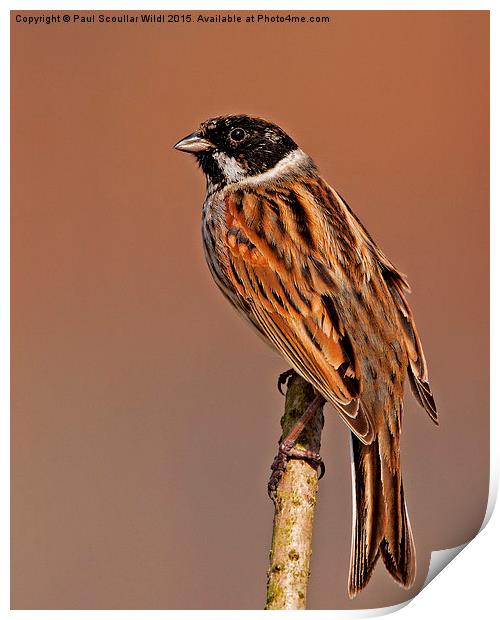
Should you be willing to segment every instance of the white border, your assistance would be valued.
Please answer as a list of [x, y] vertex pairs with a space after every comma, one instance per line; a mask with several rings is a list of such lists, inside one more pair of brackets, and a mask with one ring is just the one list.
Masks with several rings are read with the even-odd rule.
[[[425, 588], [408, 607], [398, 613], [401, 618], [420, 618], [427, 614], [430, 619], [454, 614], [469, 615], [473, 613], [478, 617], [491, 617], [493, 610], [497, 608], [496, 594], [498, 587], [496, 580], [500, 547], [500, 519], [497, 509], [486, 530], [481, 532], [472, 545], [467, 545], [459, 560], [454, 562], [432, 583]], [[4, 148], [2, 149], [1, 186], [4, 199], [0, 215], [0, 251], [1, 255], [0, 280], [4, 295], [0, 309], [2, 345], [0, 360], [1, 368], [1, 394], [5, 409], [0, 450], [2, 491], [5, 499], [9, 491], [9, 444], [10, 432], [8, 414], [10, 400], [9, 351], [9, 262], [10, 250], [9, 227], [9, 201], [10, 191], [8, 158], [10, 134], [9, 121], [10, 92], [9, 88], [10, 10], [54, 10], [67, 9], [68, 3], [54, 1], [45, 3], [32, 1], [19, 3], [4, 11], [1, 70], [5, 93], [0, 99]], [[205, 611], [123, 610], [109, 611], [71, 610], [9, 611], [9, 514], [5, 503], [0, 514], [2, 537], [0, 596], [0, 618], [11, 615], [20, 620], [35, 616], [41, 620], [59, 618], [115, 617], [132, 619], [203, 614], [214, 618], [234, 616], [235, 611]], [[462, 1], [418, 2], [377, 2], [373, 1], [336, 3], [316, 2], [306, 7], [300, 2], [254, 2], [250, 7], [242, 2], [222, 0], [218, 3], [194, 2], [189, 10], [395, 10], [491, 10], [488, 4]], [[497, 281], [493, 274], [497, 274], [499, 262], [499, 250], [494, 241], [494, 235], [499, 233], [499, 218], [497, 209], [498, 183], [492, 175], [491, 182], [491, 259], [492, 279], [491, 316], [500, 316]], [[499, 424], [493, 415], [491, 421], [491, 466], [490, 495], [484, 528], [492, 514], [498, 487], [499, 456], [497, 447], [500, 442]], [[76, 4], [80, 10], [188, 10], [184, 3], [175, 2], [149, 8], [124, 0], [120, 2], [101, 2], [97, 8], [94, 3], [81, 0]], [[496, 11], [491, 12], [491, 94], [492, 110], [499, 109], [496, 75], [499, 69], [498, 50], [499, 21]], [[348, 618], [377, 616], [382, 610], [359, 611], [309, 611], [305, 613], [322, 616]], [[491, 326], [491, 377], [497, 377], [499, 369], [495, 354], [500, 343], [498, 326], [493, 322]], [[498, 168], [497, 146], [498, 124], [493, 114], [491, 125], [492, 142], [491, 155], [491, 171]], [[498, 395], [491, 390], [491, 411], [498, 411]], [[238, 611], [239, 616], [252, 617], [265, 611]], [[299, 612], [272, 612], [279, 615], [286, 613], [288, 619]], [[403, 606], [384, 610], [389, 613]]]
[[[372, 0], [345, 2], [336, 2], [316, 1], [304, 7], [304, 2], [293, 0], [286, 0], [271, 2], [259, 1], [248, 3], [226, 0], [216, 2], [199, 1], [188, 4], [181, 2], [168, 2], [161, 5], [145, 6], [137, 7], [138, 3], [125, 0], [112, 2], [108, 1], [100, 2], [97, 7], [95, 3], [82, 0], [75, 4], [81, 10], [99, 10], [106, 11], [127, 9], [140, 11], [169, 10], [177, 10], [181, 11], [196, 10], [211, 11], [233, 10], [243, 11], [264, 10], [268, 11], [277, 10], [329, 11], [350, 10], [491, 10], [491, 3], [457, 0], [453, 2], [449, 0], [444, 0], [433, 2], [429, 0], [425, 1], [410, 1], [404, 2], [393, 0], [379, 2]], [[48, 12], [52, 10], [65, 10], [68, 5], [68, 2], [53, 1], [45, 3], [33, 0], [16, 4], [11, 10], [44, 10]], [[72, 8], [67, 11], [72, 12], [76, 9]], [[75, 7], [74, 3], [69, 3], [70, 6]]]

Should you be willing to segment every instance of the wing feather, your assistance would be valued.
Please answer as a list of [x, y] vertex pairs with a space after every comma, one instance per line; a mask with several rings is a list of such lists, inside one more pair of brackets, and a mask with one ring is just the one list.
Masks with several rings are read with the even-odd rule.
[[404, 340], [409, 359], [408, 375], [413, 393], [421, 405], [433, 421], [438, 424], [437, 409], [429, 383], [426, 361], [422, 346], [411, 310], [405, 296], [405, 292], [412, 292], [405, 275], [400, 272], [377, 246], [363, 225], [349, 207], [346, 202], [334, 189], [330, 188], [337, 201], [344, 206], [352, 221], [357, 223], [357, 228], [362, 237], [365, 244], [369, 247], [379, 266], [382, 275], [397, 309], [401, 325], [403, 329]]
[[409, 356], [409, 363], [408, 374], [412, 390], [415, 396], [429, 416], [438, 425], [438, 420], [437, 409], [429, 383], [428, 378], [428, 374], [426, 361], [421, 342], [417, 331], [413, 316], [403, 292], [403, 286], [397, 274], [385, 274], [385, 278], [399, 312], [401, 323], [404, 329], [405, 342], [407, 351]]
[[[270, 205], [268, 196], [236, 191], [226, 199], [227, 215], [229, 260], [228, 276], [235, 288], [249, 306], [254, 324], [289, 362], [293, 368], [307, 380], [335, 406], [347, 424], [363, 443], [370, 443], [374, 436], [373, 422], [360, 401], [363, 386], [359, 363], [354, 352], [352, 343], [335, 307], [335, 270], [328, 266], [320, 254], [307, 243], [307, 204], [303, 197], [295, 194], [292, 214], [287, 205], [291, 197], [274, 197]], [[256, 214], [274, 212], [278, 209], [289, 230], [293, 225], [293, 217], [300, 218], [300, 225], [294, 235], [287, 235], [287, 243], [272, 244], [284, 232], [270, 222], [264, 227]], [[285, 254], [279, 255], [282, 247]]]

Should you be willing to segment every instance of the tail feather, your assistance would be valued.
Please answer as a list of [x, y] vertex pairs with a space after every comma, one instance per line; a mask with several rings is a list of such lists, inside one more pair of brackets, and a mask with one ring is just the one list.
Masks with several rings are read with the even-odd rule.
[[399, 464], [399, 438], [388, 433], [379, 435], [370, 445], [364, 445], [351, 433], [353, 480], [353, 527], [350, 570], [348, 591], [351, 599], [367, 585], [380, 555], [391, 576], [404, 588], [410, 588], [414, 581], [416, 568], [414, 543], [406, 508]]

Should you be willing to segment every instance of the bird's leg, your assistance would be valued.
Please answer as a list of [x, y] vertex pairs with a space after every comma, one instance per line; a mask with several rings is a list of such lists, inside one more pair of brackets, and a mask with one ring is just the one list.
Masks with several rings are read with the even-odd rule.
[[277, 384], [279, 392], [283, 395], [285, 395], [285, 394], [282, 389], [283, 385], [288, 387], [288, 383], [291, 378], [298, 375], [294, 369], [290, 369], [288, 370], [283, 372], [278, 376], [278, 380]]
[[322, 478], [325, 472], [325, 467], [320, 454], [307, 450], [299, 449], [294, 447], [297, 440], [301, 432], [317, 411], [326, 401], [322, 395], [317, 394], [314, 399], [308, 406], [300, 418], [294, 424], [285, 438], [280, 439], [278, 452], [271, 466], [272, 472], [268, 484], [268, 493], [271, 499], [275, 498], [278, 484], [285, 470], [287, 462], [291, 458], [307, 460], [313, 467], [321, 469], [318, 480]]

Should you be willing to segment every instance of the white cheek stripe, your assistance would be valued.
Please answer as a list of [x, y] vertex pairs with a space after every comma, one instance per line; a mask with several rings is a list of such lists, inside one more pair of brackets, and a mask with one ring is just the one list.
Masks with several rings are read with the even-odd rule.
[[225, 178], [228, 183], [233, 183], [242, 179], [245, 175], [245, 171], [234, 158], [227, 155], [221, 152], [215, 152], [213, 156]]
[[232, 184], [239, 181], [239, 185], [249, 185], [253, 186], [281, 177], [285, 176], [290, 173], [296, 174], [303, 168], [313, 165], [309, 156], [300, 149], [296, 149], [290, 153], [276, 164], [273, 168], [263, 173], [252, 176], [241, 176], [237, 179], [231, 180]]

